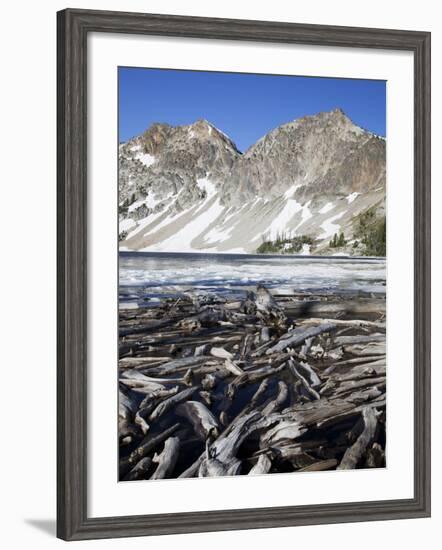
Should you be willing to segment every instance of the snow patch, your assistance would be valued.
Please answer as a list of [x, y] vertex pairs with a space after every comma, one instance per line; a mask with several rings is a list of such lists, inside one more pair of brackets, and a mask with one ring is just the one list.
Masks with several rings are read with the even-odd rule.
[[302, 208], [302, 218], [301, 223], [300, 225], [312, 217], [313, 214], [312, 213], [309, 208], [311, 201], [310, 199]]
[[[198, 250], [190, 246], [193, 240], [200, 236], [204, 236], [204, 233], [207, 229], [218, 217], [225, 208], [220, 203], [219, 199], [214, 200], [210, 198], [204, 201], [194, 215], [193, 219], [187, 224], [173, 235], [160, 243], [152, 245], [142, 250], [147, 251], [170, 252], [190, 252]], [[212, 204], [208, 205], [210, 201]]]
[[133, 228], [136, 224], [135, 220], [132, 219], [132, 218], [128, 218], [119, 222], [119, 231], [128, 231]]
[[289, 199], [286, 203], [283, 208], [272, 222], [268, 229], [267, 233], [270, 239], [276, 238], [277, 234], [285, 231], [287, 226], [293, 218], [296, 213], [303, 209], [302, 205], [293, 199]]
[[171, 193], [164, 198], [155, 198], [153, 194], [154, 193], [150, 193], [146, 196], [145, 201], [145, 203], [148, 208], [152, 209], [162, 202], [162, 201], [170, 199], [172, 195], [172, 193]]
[[144, 204], [145, 200], [143, 199], [139, 199], [131, 204], [128, 208], [128, 212], [132, 212]]
[[330, 202], [329, 202], [323, 206], [319, 211], [320, 214], [324, 214], [335, 208], [336, 205], [334, 203]]
[[198, 179], [197, 180], [197, 185], [199, 189], [206, 192], [206, 198], [208, 199], [215, 195], [216, 193], [216, 188], [214, 184], [206, 177]]
[[153, 156], [147, 153], [139, 153], [136, 157], [139, 161], [147, 167], [148, 167], [155, 163], [157, 159]]
[[144, 199], [140, 199], [131, 204], [128, 209], [128, 212], [133, 212], [142, 205], [146, 205], [150, 209], [152, 209], [162, 202], [171, 198], [174, 194], [170, 193], [164, 198], [156, 198], [151, 191]]
[[[151, 233], [154, 233], [174, 222], [186, 213], [189, 210], [184, 210], [186, 211], [181, 211], [175, 214], [169, 214], [159, 223], [150, 231], [144, 234], [145, 237]], [[145, 225], [149, 225], [150, 221], [148, 224]]]
[[331, 217], [323, 222], [320, 227], [324, 230], [324, 233], [320, 235], [320, 238], [323, 239], [330, 237], [335, 233], [337, 233], [340, 229], [340, 225], [333, 223], [342, 217], [345, 213], [345, 211], [337, 214]]
[[211, 244], [221, 243], [229, 238], [232, 231], [232, 228], [222, 230], [222, 226], [226, 224], [224, 223], [220, 226], [218, 225], [212, 228], [205, 236], [205, 240]]
[[150, 214], [144, 218], [143, 218], [139, 221], [137, 226], [130, 232], [126, 239], [127, 240], [135, 236], [142, 230], [147, 226], [154, 222], [155, 220], [161, 216], [162, 216], [164, 211], [159, 212], [154, 214]]
[[289, 199], [291, 199], [294, 195], [297, 189], [303, 186], [301, 185], [303, 184], [293, 184], [292, 186], [288, 188], [284, 194], [284, 198]]
[[301, 220], [298, 224], [295, 229], [295, 232], [309, 219], [313, 216], [312, 212], [310, 210], [309, 206], [311, 202], [311, 200], [309, 200], [306, 204], [302, 206]]
[[361, 194], [357, 192], [354, 192], [350, 194], [346, 197], [348, 204], [350, 204]]

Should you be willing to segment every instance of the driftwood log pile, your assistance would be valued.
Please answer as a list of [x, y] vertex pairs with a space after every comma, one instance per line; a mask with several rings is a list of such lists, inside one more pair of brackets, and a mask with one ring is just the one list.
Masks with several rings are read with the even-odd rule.
[[176, 299], [165, 299], [156, 307], [120, 311], [119, 410], [120, 479], [129, 480], [259, 474], [266, 473], [384, 467], [385, 459], [386, 353], [385, 298], [365, 295], [329, 294], [274, 296], [262, 285], [239, 300], [226, 300], [214, 294], [189, 292]]

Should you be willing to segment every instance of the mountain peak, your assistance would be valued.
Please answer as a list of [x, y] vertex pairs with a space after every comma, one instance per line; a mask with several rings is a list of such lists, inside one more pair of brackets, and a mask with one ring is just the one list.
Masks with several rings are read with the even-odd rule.
[[[203, 117], [187, 125], [153, 124], [141, 135], [121, 147], [119, 179], [121, 232], [125, 245], [132, 249], [144, 249], [153, 245], [158, 250], [171, 251], [178, 241], [172, 236], [180, 234], [191, 250], [209, 250], [225, 251], [242, 249], [254, 253], [265, 236], [287, 231], [293, 235], [306, 235], [327, 247], [332, 233], [343, 231], [347, 238], [352, 236], [355, 216], [373, 206], [381, 212], [384, 207], [385, 185], [385, 141], [368, 139], [369, 134], [351, 121], [339, 106], [331, 110], [305, 116], [271, 130], [243, 154], [239, 153], [231, 139]], [[199, 221], [196, 225], [191, 221], [197, 213]], [[146, 222], [152, 223], [150, 232], [146, 232]]]
[[331, 113], [332, 114], [340, 116], [347, 116], [341, 107], [336, 107], [330, 111]]
[[327, 118], [331, 119], [337, 122], [349, 123], [353, 124], [352, 120], [350, 119], [341, 107], [336, 107], [333, 109], [320, 114], [325, 115], [326, 119]]
[[213, 129], [213, 125], [206, 119], [202, 118], [201, 119], [197, 119], [193, 124], [193, 126], [208, 127], [212, 127]]

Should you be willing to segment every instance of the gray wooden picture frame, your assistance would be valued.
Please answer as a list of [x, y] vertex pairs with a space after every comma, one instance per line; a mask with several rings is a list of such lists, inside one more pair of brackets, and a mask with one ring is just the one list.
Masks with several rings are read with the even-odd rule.
[[[58, 125], [57, 145], [58, 271], [58, 332], [57, 443], [58, 451], [57, 474], [57, 536], [66, 540], [152, 535], [364, 521], [426, 517], [430, 515], [430, 33], [424, 32], [253, 21], [68, 9], [57, 13]], [[198, 512], [92, 518], [87, 516], [87, 220], [87, 38], [90, 32], [137, 34], [228, 40], [237, 40], [412, 51], [414, 56], [414, 292], [414, 499], [393, 500]]]

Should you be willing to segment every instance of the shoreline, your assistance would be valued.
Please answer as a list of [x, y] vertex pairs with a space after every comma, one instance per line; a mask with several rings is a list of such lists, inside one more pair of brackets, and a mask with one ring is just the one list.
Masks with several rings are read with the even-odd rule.
[[179, 257], [184, 255], [193, 256], [200, 256], [233, 258], [240, 257], [280, 259], [291, 258], [301, 260], [311, 260], [316, 261], [325, 259], [336, 260], [356, 260], [360, 261], [371, 260], [386, 261], [387, 256], [357, 256], [335, 255], [317, 255], [281, 254], [262, 254], [220, 252], [201, 252], [197, 251], [191, 252], [170, 252], [127, 250], [118, 249], [118, 254], [124, 256], [138, 255], [151, 256], [164, 256]]

